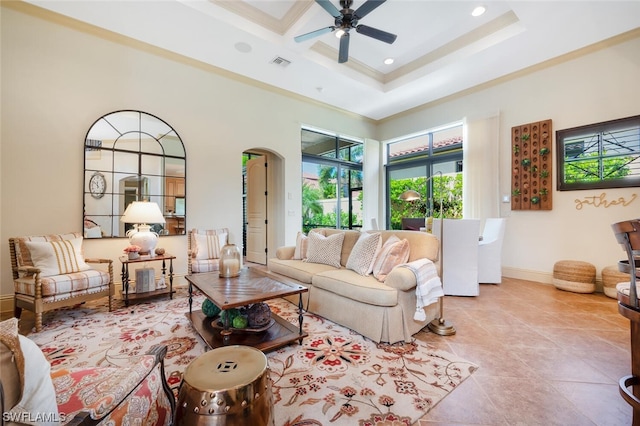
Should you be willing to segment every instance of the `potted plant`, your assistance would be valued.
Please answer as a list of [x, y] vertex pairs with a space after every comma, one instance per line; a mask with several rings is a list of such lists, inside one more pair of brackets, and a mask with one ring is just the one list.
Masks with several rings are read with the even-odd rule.
[[139, 253], [141, 249], [141, 247], [136, 245], [130, 245], [124, 249], [124, 252], [128, 254], [129, 261], [130, 260], [134, 260], [139, 258]]

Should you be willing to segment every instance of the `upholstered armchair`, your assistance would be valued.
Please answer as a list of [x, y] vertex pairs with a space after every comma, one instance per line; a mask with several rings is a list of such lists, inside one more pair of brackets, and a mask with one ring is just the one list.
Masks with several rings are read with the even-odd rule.
[[490, 218], [486, 219], [478, 249], [478, 279], [479, 283], [490, 283], [497, 284], [501, 283], [502, 277], [502, 248], [506, 225], [506, 219], [502, 218]]
[[84, 259], [82, 251], [82, 234], [78, 233], [20, 237], [9, 238], [11, 263], [14, 285], [14, 315], [19, 319], [23, 308], [35, 312], [35, 327], [37, 332], [41, 330], [43, 313], [52, 310], [75, 305], [87, 301], [105, 297], [109, 298], [109, 310], [111, 310], [114, 292], [112, 259]]
[[46, 425], [171, 425], [176, 400], [165, 379], [164, 361], [167, 351], [166, 346], [155, 346], [142, 356], [133, 359], [128, 367], [106, 367], [64, 368], [53, 370], [40, 348], [29, 338], [18, 334], [16, 317], [0, 323], [0, 398], [2, 413], [1, 425], [31, 424]]
[[208, 272], [214, 272], [219, 270], [219, 261], [221, 248], [228, 243], [228, 238], [229, 232], [228, 228], [204, 230], [198, 230], [194, 228], [188, 231], [188, 274]]

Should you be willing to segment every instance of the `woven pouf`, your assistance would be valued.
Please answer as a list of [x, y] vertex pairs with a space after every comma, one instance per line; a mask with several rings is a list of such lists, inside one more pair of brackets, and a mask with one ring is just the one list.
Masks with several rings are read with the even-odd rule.
[[630, 275], [619, 271], [618, 265], [606, 266], [602, 271], [603, 290], [605, 295], [611, 298], [617, 299], [617, 294], [616, 285], [622, 282], [626, 283], [630, 283]]
[[588, 262], [571, 260], [563, 260], [555, 263], [553, 273], [553, 283], [557, 289], [579, 293], [593, 293], [595, 290], [596, 267]]

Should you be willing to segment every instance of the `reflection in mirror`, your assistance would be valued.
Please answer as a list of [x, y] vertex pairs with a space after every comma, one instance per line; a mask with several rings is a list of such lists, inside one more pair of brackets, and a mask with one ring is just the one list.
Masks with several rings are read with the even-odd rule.
[[164, 213], [166, 224], [153, 224], [152, 230], [161, 235], [180, 235], [185, 233], [186, 213], [186, 155], [183, 142], [173, 128], [162, 120], [150, 114], [139, 111], [123, 110], [108, 114], [98, 119], [89, 129], [84, 144], [84, 198], [83, 225], [85, 238], [126, 237], [126, 231], [132, 226], [119, 221], [127, 206], [134, 201], [151, 201], [157, 203]]

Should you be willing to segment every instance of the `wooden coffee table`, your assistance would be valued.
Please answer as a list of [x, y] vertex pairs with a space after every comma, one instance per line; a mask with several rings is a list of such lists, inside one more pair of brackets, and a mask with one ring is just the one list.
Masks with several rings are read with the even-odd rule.
[[[211, 349], [228, 345], [244, 345], [251, 346], [266, 352], [286, 345], [297, 340], [301, 344], [304, 337], [309, 335], [303, 331], [303, 312], [302, 293], [307, 292], [307, 288], [298, 284], [281, 282], [283, 278], [266, 271], [254, 268], [244, 268], [238, 277], [230, 278], [219, 277], [219, 272], [191, 274], [186, 276], [189, 286], [189, 312], [185, 314], [201, 337]], [[299, 294], [298, 311], [299, 326], [297, 327], [272, 312], [273, 324], [265, 330], [260, 331], [232, 329], [227, 320], [223, 327], [212, 325], [213, 321], [218, 321], [218, 317], [214, 318], [208, 318], [199, 310], [192, 310], [193, 298], [193, 287], [195, 287], [222, 310], [226, 310], [295, 294]]]

